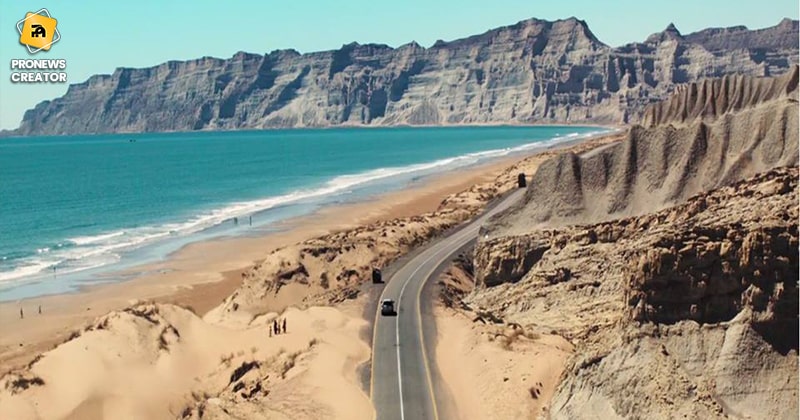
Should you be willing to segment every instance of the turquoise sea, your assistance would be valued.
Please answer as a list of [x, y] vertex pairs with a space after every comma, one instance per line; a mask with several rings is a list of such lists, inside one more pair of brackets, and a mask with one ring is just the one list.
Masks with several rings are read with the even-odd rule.
[[276, 221], [309, 213], [327, 205], [368, 199], [382, 192], [399, 189], [428, 176], [604, 131], [596, 127], [537, 127], [354, 128], [37, 137], [0, 140], [0, 301], [73, 291], [85, 284], [122, 280], [115, 270], [161, 259], [189, 242], [223, 236], [263, 234], [273, 228]]

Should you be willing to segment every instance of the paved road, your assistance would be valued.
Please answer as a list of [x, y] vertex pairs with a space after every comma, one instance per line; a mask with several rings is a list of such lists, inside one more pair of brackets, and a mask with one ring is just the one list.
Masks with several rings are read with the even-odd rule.
[[400, 268], [387, 282], [380, 299], [394, 299], [397, 306], [397, 316], [381, 316], [378, 308], [374, 328], [370, 392], [379, 420], [422, 420], [427, 419], [438, 420], [439, 416], [428, 358], [434, 356], [426, 354], [420, 307], [420, 296], [424, 285], [443, 264], [447, 264], [464, 245], [476, 238], [480, 226], [492, 215], [507, 208], [522, 196], [524, 189], [519, 189], [475, 220], [448, 236], [441, 239]]

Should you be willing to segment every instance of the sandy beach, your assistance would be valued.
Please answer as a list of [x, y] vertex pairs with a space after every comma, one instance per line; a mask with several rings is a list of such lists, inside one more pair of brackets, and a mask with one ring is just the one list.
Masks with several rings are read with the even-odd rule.
[[[493, 178], [496, 173], [518, 161], [518, 156], [459, 171], [456, 176], [435, 176], [425, 182], [402, 191], [385, 194], [372, 201], [323, 209], [313, 215], [290, 220], [281, 224], [285, 231], [254, 238], [247, 237], [227, 238], [190, 244], [171, 256], [166, 261], [129, 270], [148, 273], [129, 281], [101, 285], [87, 288], [80, 293], [39, 297], [17, 302], [0, 303], [0, 372], [6, 372], [12, 367], [25, 364], [35, 353], [45, 350], [62, 341], [75, 329], [101, 315], [128, 306], [138, 300], [152, 300], [189, 306], [202, 315], [217, 305], [240, 285], [242, 273], [277, 248], [333, 232], [373, 223], [379, 220], [390, 220], [435, 210], [444, 197]], [[24, 320], [19, 317], [20, 307], [25, 311]], [[42, 314], [37, 313], [41, 304]]]
[[[363, 340], [368, 323], [362, 318], [367, 296], [347, 299], [336, 296], [339, 290], [361, 283], [363, 276], [357, 272], [322, 288], [312, 278], [326, 279], [331, 266], [367, 268], [376, 255], [382, 261], [391, 261], [435, 233], [475, 215], [490, 199], [515, 186], [518, 172], [530, 175], [542, 161], [569, 146], [578, 152], [618, 140], [618, 135], [567, 144], [530, 156], [516, 156], [430, 178], [401, 191], [385, 194], [371, 201], [328, 208], [312, 215], [284, 222], [284, 231], [259, 237], [229, 238], [190, 244], [163, 262], [136, 269], [147, 274], [126, 282], [96, 286], [74, 294], [43, 297], [0, 304], [0, 374], [14, 371], [4, 378], [6, 393], [0, 392], [0, 407], [15, 410], [16, 418], [104, 418], [103, 412], [127, 413], [132, 419], [144, 414], [151, 418], [191, 418], [198, 410], [242, 408], [244, 414], [269, 414], [277, 418], [370, 418], [374, 411], [355, 374], [359, 364], [369, 359], [369, 344]], [[310, 245], [345, 243], [356, 238], [360, 241], [334, 263], [305, 258]], [[292, 335], [272, 340], [276, 345], [264, 346], [270, 321], [281, 316], [292, 320]], [[102, 361], [93, 374], [80, 378], [82, 393], [57, 394], [79, 374], [72, 370], [83, 363]], [[143, 393], [119, 397], [114, 391], [130, 369], [137, 370]], [[275, 361], [290, 356], [304, 367], [294, 381], [291, 368], [275, 377]], [[158, 383], [166, 375], [184, 378], [170, 385], [168, 396], [147, 393], [147, 384]], [[250, 382], [227, 381], [231, 368], [256, 363]], [[286, 286], [272, 284], [275, 277], [283, 280], [286, 269], [298, 261], [306, 275], [296, 278], [293, 271]], [[269, 399], [281, 395], [294, 395], [289, 401], [296, 400], [298, 393], [311, 396], [296, 404]], [[37, 402], [63, 395], [43, 412]], [[45, 384], [22, 392], [39, 377]], [[189, 365], [197, 372], [189, 381], [184, 369]], [[465, 335], [454, 335], [460, 344], [466, 343]], [[102, 373], [110, 369], [119, 370], [114, 376]], [[155, 365], [151, 375], [142, 367]], [[26, 312], [23, 320], [19, 317], [20, 307]], [[268, 299], [258, 298], [271, 290]], [[233, 404], [243, 398], [247, 404]]]

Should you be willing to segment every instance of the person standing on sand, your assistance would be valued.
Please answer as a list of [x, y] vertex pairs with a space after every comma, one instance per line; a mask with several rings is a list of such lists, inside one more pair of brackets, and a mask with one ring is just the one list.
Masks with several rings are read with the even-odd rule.
[[39, 305], [38, 308], [38, 313], [41, 314], [42, 312], [41, 305]]
[[275, 335], [278, 335], [280, 333], [280, 329], [279, 331], [277, 320], [273, 320], [273, 328]]
[[287, 322], [285, 317], [282, 322], [282, 328], [284, 335], [287, 331]]
[[23, 308], [20, 308], [20, 319], [24, 319], [24, 317]]

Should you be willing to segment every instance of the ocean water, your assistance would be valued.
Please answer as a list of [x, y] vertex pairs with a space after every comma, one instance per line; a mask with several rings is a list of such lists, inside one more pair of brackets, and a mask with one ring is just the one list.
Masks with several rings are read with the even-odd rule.
[[398, 189], [427, 176], [603, 131], [595, 127], [537, 127], [352, 128], [75, 136], [18, 138], [0, 141], [0, 301], [72, 291], [86, 284], [123, 279], [112, 271], [159, 259], [193, 241], [222, 236], [260, 234], [275, 228], [276, 221], [309, 213], [325, 205], [368, 199], [379, 193]]

